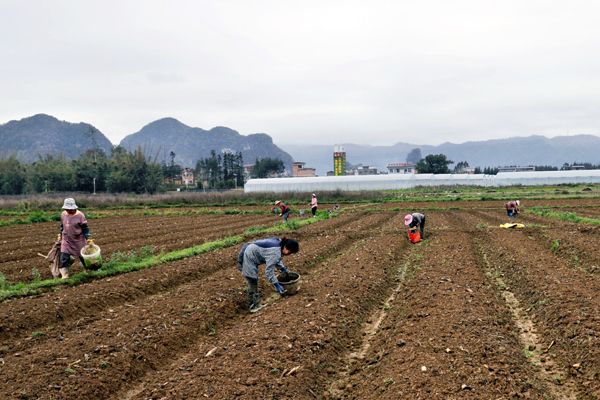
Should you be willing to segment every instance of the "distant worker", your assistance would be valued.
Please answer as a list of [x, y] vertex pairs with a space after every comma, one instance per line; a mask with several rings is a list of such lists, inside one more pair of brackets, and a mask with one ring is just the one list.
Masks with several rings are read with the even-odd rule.
[[517, 216], [516, 215], [520, 213], [520, 200], [514, 200], [506, 203], [505, 206], [507, 213], [508, 217], [512, 218]]
[[310, 203], [312, 215], [315, 216], [318, 208], [317, 196], [314, 192], [312, 195], [311, 203]]
[[252, 313], [256, 312], [262, 308], [260, 293], [258, 289], [258, 269], [260, 264], [266, 264], [265, 273], [267, 279], [281, 296], [285, 291], [283, 287], [275, 275], [275, 267], [284, 274], [289, 273], [282, 261], [282, 256], [293, 254], [299, 251], [299, 243], [293, 239], [273, 237], [246, 243], [242, 246], [238, 256], [238, 268], [246, 280], [248, 285], [248, 299], [249, 311]]
[[87, 244], [92, 244], [91, 235], [85, 215], [79, 210], [73, 198], [65, 198], [63, 206], [63, 211], [61, 215], [61, 221], [59, 239], [61, 241], [60, 252], [60, 266], [59, 271], [63, 279], [69, 278], [69, 268], [72, 263], [71, 257], [79, 258], [83, 266], [84, 261], [80, 253], [81, 249]]
[[420, 236], [421, 240], [424, 240], [424, 230], [426, 218], [424, 214], [415, 212], [415, 213], [405, 215], [404, 220], [404, 224], [412, 231], [416, 231], [418, 227], [420, 232]]
[[279, 216], [281, 216], [283, 220], [284, 223], [286, 223], [290, 213], [290, 209], [285, 203], [278, 199], [275, 203], [276, 206], [279, 207], [280, 211]]

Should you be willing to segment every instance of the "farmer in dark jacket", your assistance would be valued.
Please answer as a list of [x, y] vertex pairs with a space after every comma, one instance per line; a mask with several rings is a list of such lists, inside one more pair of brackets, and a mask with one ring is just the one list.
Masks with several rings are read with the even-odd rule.
[[424, 230], [425, 222], [426, 218], [424, 214], [414, 212], [416, 213], [408, 214], [404, 217], [404, 223], [409, 229], [414, 231], [418, 228], [420, 230], [420, 234], [422, 241], [424, 238]]
[[282, 256], [293, 254], [299, 251], [299, 243], [293, 239], [273, 237], [243, 244], [238, 256], [238, 268], [241, 272], [246, 280], [248, 285], [248, 292], [249, 308], [252, 313], [261, 309], [261, 298], [258, 289], [258, 269], [260, 264], [266, 264], [265, 273], [267, 279], [279, 294], [284, 294], [284, 288], [279, 282], [275, 274], [275, 268], [284, 273], [288, 272], [282, 261]]

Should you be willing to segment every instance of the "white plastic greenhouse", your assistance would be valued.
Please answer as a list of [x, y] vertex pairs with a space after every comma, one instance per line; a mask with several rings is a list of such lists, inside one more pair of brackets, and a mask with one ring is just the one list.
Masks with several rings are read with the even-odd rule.
[[271, 192], [275, 193], [294, 192], [329, 191], [357, 191], [402, 189], [420, 186], [453, 186], [458, 185], [481, 186], [539, 185], [571, 184], [588, 183], [600, 183], [600, 170], [576, 170], [572, 171], [543, 171], [498, 173], [497, 175], [451, 174], [404, 174], [310, 177], [255, 179], [249, 180], [244, 187], [245, 192]]

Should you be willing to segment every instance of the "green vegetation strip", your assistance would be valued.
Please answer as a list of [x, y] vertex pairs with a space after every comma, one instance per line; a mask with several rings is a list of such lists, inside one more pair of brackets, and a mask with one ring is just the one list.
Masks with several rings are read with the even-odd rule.
[[[264, 215], [271, 214], [271, 211], [259, 210], [249, 210], [231, 209], [221, 210], [207, 209], [167, 211], [167, 210], [150, 209], [139, 212], [127, 213], [125, 215], [142, 216], [179, 216], [202, 215]], [[6, 220], [0, 221], [0, 227], [14, 225], [44, 222], [60, 221], [60, 213], [52, 212], [46, 212], [38, 210], [27, 213], [22, 212], [19, 216]], [[98, 219], [110, 217], [120, 217], [125, 214], [122, 212], [88, 212], [83, 210], [87, 219]]]
[[292, 220], [285, 224], [281, 223], [271, 227], [251, 227], [239, 235], [230, 236], [214, 241], [204, 243], [196, 246], [157, 255], [152, 255], [152, 247], [143, 247], [139, 253], [132, 252], [127, 255], [120, 253], [115, 253], [107, 263], [100, 269], [96, 271], [86, 271], [75, 274], [67, 279], [57, 279], [35, 280], [31, 282], [19, 282], [12, 284], [6, 282], [5, 278], [0, 273], [0, 301], [12, 298], [38, 294], [47, 289], [63, 285], [73, 286], [94, 280], [153, 267], [165, 263], [176, 261], [238, 244], [258, 234], [284, 232], [297, 229], [329, 218], [338, 214], [323, 212], [319, 212], [316, 217], [299, 220]]
[[555, 211], [545, 207], [532, 207], [527, 210], [527, 212], [540, 216], [550, 218], [556, 219], [569, 222], [578, 223], [584, 223], [591, 224], [600, 225], [600, 219], [588, 217], [581, 216], [573, 212], [569, 212]]

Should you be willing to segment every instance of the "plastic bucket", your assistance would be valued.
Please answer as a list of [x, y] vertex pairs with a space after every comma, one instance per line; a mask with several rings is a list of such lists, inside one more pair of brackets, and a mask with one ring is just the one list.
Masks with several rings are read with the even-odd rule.
[[279, 283], [283, 286], [286, 291], [284, 294], [287, 295], [292, 295], [296, 293], [300, 289], [301, 279], [301, 275], [295, 272], [289, 272], [278, 275], [278, 279]]
[[80, 254], [83, 259], [84, 263], [84, 268], [94, 270], [101, 268], [102, 262], [101, 251], [100, 247], [94, 244], [88, 244], [81, 249]]
[[409, 230], [408, 231], [408, 237], [411, 243], [417, 243], [421, 241], [420, 231], [415, 231], [414, 233]]

